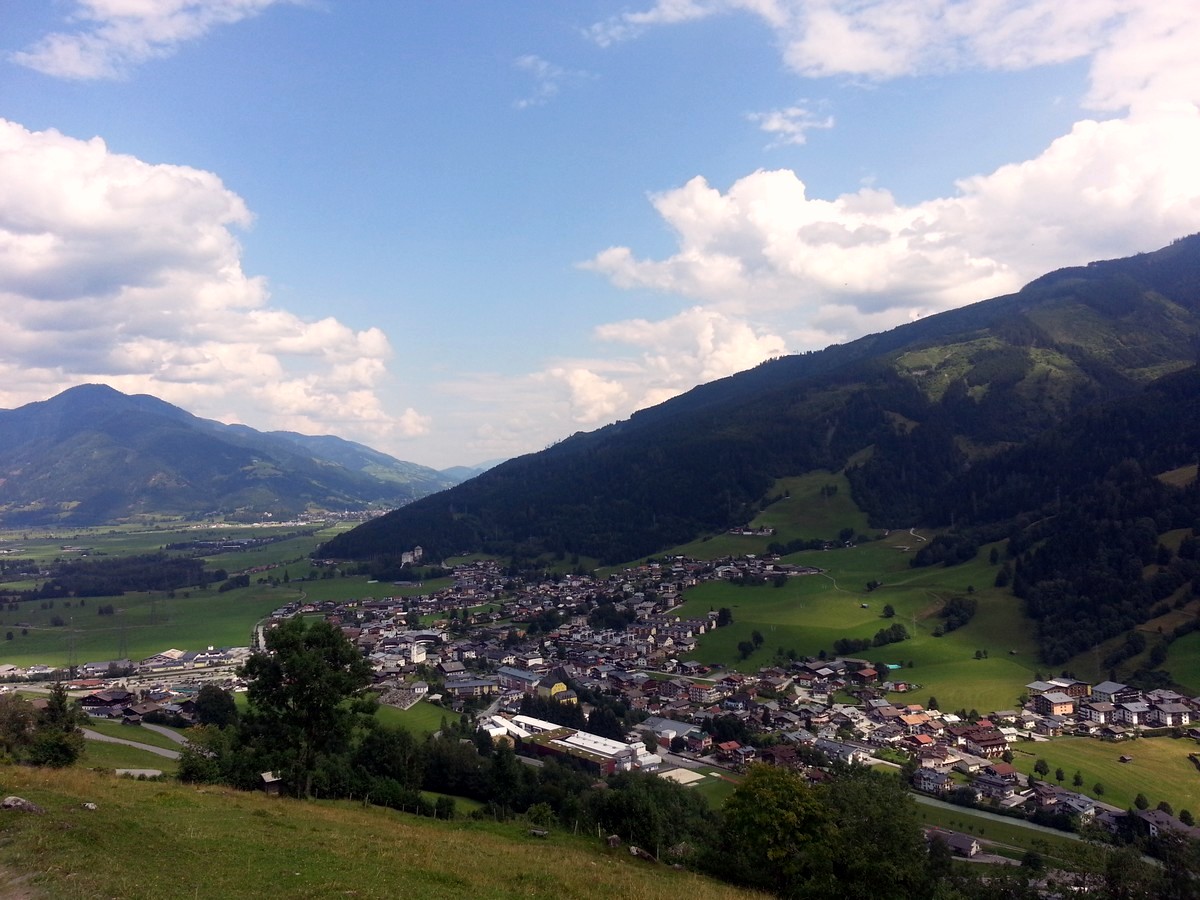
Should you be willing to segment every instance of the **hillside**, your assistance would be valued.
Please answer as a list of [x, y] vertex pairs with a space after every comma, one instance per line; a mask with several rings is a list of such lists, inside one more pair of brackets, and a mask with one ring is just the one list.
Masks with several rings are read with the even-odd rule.
[[5, 792], [31, 800], [47, 810], [45, 816], [0, 811], [0, 895], [26, 898], [95, 897], [148, 898], [307, 897], [352, 896], [362, 898], [406, 896], [450, 898], [652, 898], [685, 895], [699, 900], [758, 896], [693, 875], [630, 859], [626, 848], [610, 852], [596, 839], [554, 833], [543, 839], [531, 838], [522, 826], [463, 821], [439, 822], [354, 803], [303, 802], [213, 787], [199, 789], [170, 783], [140, 782], [77, 770], [50, 771], [7, 766], [0, 770]]
[[451, 485], [452, 481], [437, 471], [401, 461], [361, 445], [330, 436], [313, 437], [283, 432], [266, 434], [245, 426], [230, 426], [204, 419], [148, 395], [129, 396], [103, 385], [81, 385], [48, 400], [0, 412], [0, 523], [9, 526], [67, 524], [76, 526], [109, 523], [137, 516], [156, 515], [192, 517], [207, 514], [286, 517], [313, 510], [363, 509], [373, 505], [397, 506]]
[[381, 517], [331, 541], [323, 552], [331, 556], [371, 559], [419, 544], [436, 556], [478, 550], [520, 557], [593, 557], [610, 563], [633, 559], [751, 519], [776, 478], [821, 469], [847, 471], [855, 498], [876, 527], [907, 527], [947, 509], [930, 505], [929, 497], [949, 491], [952, 481], [983, 461], [1032, 440], [1077, 412], [1131, 395], [1162, 376], [1192, 365], [1200, 345], [1200, 234], [1150, 254], [1067, 269], [1039, 278], [1015, 294], [988, 300], [816, 353], [783, 358], [707, 385], [595, 432], [575, 435], [546, 450], [510, 461], [463, 484]]

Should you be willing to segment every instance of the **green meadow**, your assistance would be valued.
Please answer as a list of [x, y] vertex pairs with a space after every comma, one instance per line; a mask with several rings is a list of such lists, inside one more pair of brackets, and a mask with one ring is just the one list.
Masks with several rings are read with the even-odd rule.
[[123, 745], [87, 740], [85, 744], [84, 752], [75, 765], [87, 769], [96, 769], [107, 770], [131, 768], [140, 769], [158, 769], [166, 775], [175, 775], [178, 771], [179, 765], [178, 760], [172, 759], [140, 749]]
[[[705, 663], [755, 670], [793, 652], [799, 657], [832, 652], [838, 638], [872, 638], [876, 632], [897, 622], [906, 626], [911, 639], [854, 654], [904, 667], [895, 676], [920, 686], [913, 689], [912, 701], [925, 704], [932, 695], [943, 710], [1012, 708], [1038, 668], [1035, 642], [1019, 601], [1006, 590], [992, 586], [999, 566], [989, 563], [991, 545], [982, 547], [975, 559], [953, 567], [910, 567], [912, 556], [935, 533], [894, 531], [857, 545], [788, 555], [782, 561], [822, 569], [821, 575], [791, 576], [784, 585], [737, 586], [723, 581], [706, 583], [687, 591], [680, 615], [702, 616], [712, 609], [731, 608], [734, 624], [700, 637], [698, 649], [688, 657]], [[756, 538], [722, 535], [676, 548], [671, 552], [715, 559], [723, 554], [707, 551], [742, 541], [739, 553], [765, 552], [767, 543], [835, 536], [845, 527], [868, 533], [864, 514], [854, 505], [842, 474], [813, 473], [799, 478], [782, 479], [768, 496], [791, 495], [768, 505], [753, 524], [775, 527], [775, 537]], [[972, 622], [940, 638], [932, 633], [943, 621], [936, 613], [953, 596], [972, 596], [979, 604]], [[763, 636], [762, 647], [742, 661], [737, 644], [750, 640], [755, 630]], [[883, 618], [884, 605], [893, 606], [895, 618]], [[829, 484], [838, 488], [832, 493], [820, 490]], [[880, 583], [873, 591], [866, 587], [871, 581]]]
[[1200, 632], [1193, 632], [1171, 643], [1168, 652], [1168, 658], [1163, 667], [1170, 672], [1173, 680], [1193, 693], [1200, 693]]
[[[141, 659], [170, 648], [199, 649], [209, 646], [248, 646], [254, 624], [274, 609], [299, 595], [299, 591], [282, 587], [255, 586], [245, 589], [220, 593], [215, 590], [177, 592], [173, 599], [163, 594], [134, 593], [116, 597], [80, 600], [55, 600], [51, 608], [43, 609], [40, 602], [23, 602], [14, 613], [4, 609], [0, 616], [0, 662], [22, 666], [38, 663], [57, 665], [124, 658]], [[114, 615], [98, 615], [99, 606], [113, 604]], [[67, 623], [59, 628], [50, 623], [55, 615]]]
[[450, 721], [457, 720], [457, 714], [442, 707], [424, 701], [420, 701], [405, 711], [396, 707], [380, 705], [376, 713], [376, 719], [384, 724], [401, 726], [418, 737], [424, 737], [440, 730], [444, 718]]
[[[1200, 752], [1200, 744], [1189, 738], [1152, 737], [1112, 743], [1089, 738], [1066, 737], [1044, 742], [1019, 744], [1015, 749], [1014, 764], [1024, 774], [1032, 774], [1038, 758], [1047, 761], [1052, 782], [1058, 767], [1066, 774], [1062, 785], [1121, 808], [1131, 808], [1137, 793], [1145, 794], [1152, 807], [1164, 800], [1171, 804], [1177, 814], [1182, 808], [1200, 812], [1200, 772], [1188, 754]], [[1082, 774], [1083, 787], [1073, 787], [1073, 777], [1076, 770]], [[1104, 794], [1097, 794], [1093, 788], [1098, 783], [1104, 786]], [[1133, 758], [1124, 764], [1118, 760], [1123, 754]]]
[[[1029, 850], [1036, 850], [1053, 863], [1068, 868], [1076, 867], [1090, 860], [1095, 851], [1076, 840], [1025, 827], [1020, 820], [1002, 821], [979, 814], [967, 808], [953, 808], [917, 802], [917, 815], [922, 824], [973, 835], [981, 840], [998, 846], [989, 847], [990, 852], [1019, 857]], [[1004, 852], [1006, 848], [1016, 848], [1020, 853], [1014, 854]]]

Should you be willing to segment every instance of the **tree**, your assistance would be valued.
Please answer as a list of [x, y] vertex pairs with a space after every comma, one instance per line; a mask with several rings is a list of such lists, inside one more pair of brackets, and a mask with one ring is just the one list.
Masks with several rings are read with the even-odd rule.
[[247, 734], [274, 770], [285, 772], [289, 790], [300, 796], [311, 796], [313, 774], [324, 758], [346, 752], [357, 712], [366, 712], [351, 702], [371, 681], [371, 667], [338, 627], [322, 621], [307, 625], [303, 619], [296, 617], [287, 620], [266, 634], [267, 652], [253, 653], [240, 672], [247, 682], [249, 707]]
[[830, 868], [829, 843], [833, 830], [827, 811], [801, 777], [783, 768], [755, 765], [725, 803], [721, 833], [717, 845], [721, 850], [717, 861], [726, 878], [785, 897], [798, 895], [805, 883]]
[[195, 702], [195, 715], [197, 723], [201, 725], [214, 725], [222, 728], [236, 723], [238, 718], [238, 711], [232, 694], [212, 684], [205, 684], [198, 693]]
[[895, 611], [894, 607], [890, 604], [885, 604], [882, 611], [883, 618], [893, 618], [895, 615]]
[[1065, 777], [1065, 772], [1061, 767], [1057, 767], [1055, 773], [1055, 778], [1057, 782], [1061, 784]]
[[1072, 781], [1074, 787], [1082, 787], [1084, 783], [1084, 779], [1081, 773], [1078, 769], [1074, 774]]
[[737, 643], [737, 648], [741, 660], [745, 660], [752, 654], [755, 648], [753, 642], [744, 640]]
[[1134, 799], [1134, 806], [1139, 810], [1146, 810], [1149, 806], [1149, 800], [1143, 793], [1139, 792]]
[[36, 714], [28, 758], [33, 764], [60, 768], [72, 765], [82, 753], [84, 748], [84, 737], [78, 726], [82, 719], [82, 712], [71, 703], [61, 682], [56, 682], [52, 688], [45, 707]]
[[1193, 814], [1187, 808], [1181, 809], [1178, 818], [1183, 824], [1190, 827], [1195, 825], [1195, 820]]
[[1159, 802], [1156, 809], [1169, 815], [1173, 815], [1174, 813], [1173, 808], [1170, 803], [1164, 800]]
[[1035, 762], [1034, 771], [1043, 778], [1047, 776], [1050, 770], [1048, 764], [1044, 758], [1040, 758]]
[[34, 719], [32, 706], [28, 701], [13, 692], [0, 695], [0, 746], [5, 756], [16, 759], [29, 744]]
[[721, 607], [718, 611], [716, 622], [716, 627], [723, 627], [733, 623], [733, 616], [731, 610], [727, 607]]
[[936, 696], [931, 695], [928, 699], [926, 706], [926, 709], [931, 710], [939, 710], [938, 702]]
[[764, 637], [759, 630], [752, 631], [751, 639], [755, 649], [759, 648], [764, 642]]
[[1105, 792], [1105, 786], [1101, 783], [1096, 783], [1093, 787], [1093, 792], [1098, 796], [1102, 796]]

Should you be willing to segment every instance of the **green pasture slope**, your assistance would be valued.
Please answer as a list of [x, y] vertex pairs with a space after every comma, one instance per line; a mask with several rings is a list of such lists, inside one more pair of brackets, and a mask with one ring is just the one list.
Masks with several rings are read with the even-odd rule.
[[[1200, 753], [1200, 744], [1189, 738], [1152, 737], [1114, 743], [1088, 738], [1065, 737], [1046, 742], [1018, 744], [1015, 749], [1014, 765], [1025, 774], [1032, 774], [1038, 759], [1045, 759], [1049, 767], [1049, 780], [1053, 782], [1057, 769], [1062, 768], [1065, 775], [1064, 786], [1121, 808], [1131, 808], [1138, 793], [1145, 794], [1152, 808], [1165, 799], [1177, 813], [1183, 808], [1200, 813], [1200, 772], [1189, 758], [1190, 753]], [[1083, 787], [1072, 786], [1076, 770], [1083, 776]], [[1122, 763], [1118, 760], [1123, 754], [1133, 758], [1130, 762]], [[1093, 789], [1098, 782], [1104, 787], [1103, 795]]]
[[[911, 640], [861, 652], [860, 656], [905, 666], [896, 676], [920, 685], [911, 695], [913, 702], [925, 704], [932, 695], [942, 710], [975, 709], [981, 712], [1012, 707], [1038, 668], [1036, 648], [1019, 602], [1009, 591], [992, 587], [997, 568], [988, 562], [991, 546], [984, 546], [975, 560], [953, 567], [910, 568], [909, 560], [933, 532], [917, 530], [916, 535], [900, 530], [851, 548], [800, 552], [783, 561], [821, 568], [824, 574], [790, 577], [784, 586], [741, 587], [722, 582], [706, 583], [687, 592], [680, 614], [701, 616], [725, 605], [733, 612], [734, 624], [702, 636], [691, 659], [754, 671], [793, 649], [798, 656], [814, 655], [823, 649], [832, 654], [834, 642], [841, 637], [866, 638], [898, 621], [910, 632]], [[784, 480], [771, 494], [790, 484], [791, 497], [767, 506], [763, 512], [778, 533], [772, 538], [740, 538], [723, 535], [677, 548], [673, 551], [712, 559], [730, 552], [726, 546], [737, 545], [739, 554], [763, 552], [768, 542], [835, 535], [844, 528], [866, 531], [864, 515], [854, 506], [842, 476], [814, 472], [802, 478]], [[969, 594], [978, 601], [978, 613], [968, 625], [940, 638], [933, 631], [942, 621], [936, 614], [949, 597]], [[737, 645], [750, 639], [754, 630], [763, 634], [763, 645], [745, 661], [740, 660]], [[837, 484], [840, 488], [831, 499], [820, 495], [822, 484]], [[883, 619], [882, 608], [889, 604], [896, 610], [894, 619]], [[874, 580], [882, 584], [871, 592], [865, 586]], [[986, 658], [975, 659], [976, 651], [986, 651]]]

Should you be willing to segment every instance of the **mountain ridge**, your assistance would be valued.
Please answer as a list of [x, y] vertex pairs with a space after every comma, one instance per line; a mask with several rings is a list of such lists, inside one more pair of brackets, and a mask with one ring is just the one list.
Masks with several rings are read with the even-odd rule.
[[398, 460], [366, 446], [331, 436], [308, 436], [285, 432], [260, 432], [245, 425], [229, 425], [202, 418], [148, 394], [128, 395], [106, 385], [86, 384], [72, 387], [49, 399], [0, 412], [0, 521], [7, 525], [66, 524], [85, 525], [106, 524], [134, 516], [161, 515], [192, 517], [208, 513], [238, 516], [290, 516], [314, 510], [362, 510], [373, 506], [394, 507], [454, 484], [453, 480], [433, 469]]
[[705, 385], [594, 432], [577, 433], [541, 452], [512, 460], [472, 480], [361, 526], [326, 545], [327, 555], [369, 559], [415, 543], [444, 556], [470, 549], [523, 556], [579, 554], [612, 563], [633, 559], [751, 518], [757, 502], [776, 477], [818, 469], [848, 469], [856, 497], [879, 527], [907, 527], [922, 516], [926, 498], [976, 461], [1027, 441], [1078, 411], [1134, 393], [1157, 378], [1193, 364], [1200, 353], [1200, 235], [1192, 235], [1155, 252], [1050, 272], [1014, 293], [949, 311], [821, 351], [770, 360], [752, 369]]

